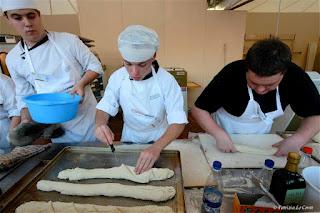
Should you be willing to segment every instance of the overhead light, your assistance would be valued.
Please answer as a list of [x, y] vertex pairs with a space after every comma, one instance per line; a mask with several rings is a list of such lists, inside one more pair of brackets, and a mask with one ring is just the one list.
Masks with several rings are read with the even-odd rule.
[[[229, 10], [233, 8], [236, 5], [242, 1], [243, 0], [207, 0], [208, 7], [207, 10]], [[249, 0], [251, 1], [253, 0]]]
[[218, 4], [220, 4], [224, 1], [222, 0], [207, 0], [208, 7], [207, 10], [225, 10], [223, 9], [225, 8], [220, 5]]

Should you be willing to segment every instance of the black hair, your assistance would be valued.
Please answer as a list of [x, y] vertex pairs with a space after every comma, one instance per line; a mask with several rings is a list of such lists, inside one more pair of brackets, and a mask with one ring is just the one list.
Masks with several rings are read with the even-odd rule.
[[288, 65], [291, 61], [291, 52], [289, 47], [283, 42], [276, 38], [271, 38], [258, 41], [249, 49], [245, 60], [249, 69], [253, 72], [259, 76], [271, 76], [280, 73], [285, 73]]

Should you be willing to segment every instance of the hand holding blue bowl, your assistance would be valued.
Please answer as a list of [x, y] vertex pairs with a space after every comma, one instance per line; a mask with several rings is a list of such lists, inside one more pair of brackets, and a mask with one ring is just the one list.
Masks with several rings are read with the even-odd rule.
[[36, 94], [24, 97], [24, 100], [28, 107], [28, 109], [33, 120], [40, 123], [49, 124], [62, 123], [71, 120], [76, 117], [78, 109], [79, 104], [82, 98], [78, 95], [72, 95], [68, 93], [44, 93], [40, 94]]

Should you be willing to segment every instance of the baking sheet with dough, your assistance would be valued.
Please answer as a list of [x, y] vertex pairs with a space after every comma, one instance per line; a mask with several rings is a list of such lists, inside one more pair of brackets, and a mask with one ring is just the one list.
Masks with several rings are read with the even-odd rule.
[[[210, 167], [207, 162], [205, 157], [200, 147], [200, 143], [199, 139], [195, 139], [191, 140], [176, 140], [170, 143], [164, 150], [180, 150], [183, 181], [184, 187], [198, 187], [203, 186], [210, 171]], [[116, 146], [116, 151], [118, 148], [129, 149], [143, 149], [149, 145], [139, 145], [135, 144], [133, 145], [122, 145]]]
[[[272, 159], [275, 163], [275, 168], [281, 168], [285, 166], [286, 162], [286, 157], [277, 157], [273, 155], [261, 155], [242, 153], [239, 152], [235, 153], [224, 153], [218, 150], [215, 144], [215, 139], [211, 136], [207, 134], [199, 134], [200, 141], [203, 148], [205, 152], [206, 157], [209, 162], [213, 162], [214, 160], [218, 160], [222, 162], [223, 168], [260, 168], [263, 166], [265, 159]], [[241, 144], [249, 146], [254, 146], [258, 148], [262, 149], [282, 140], [282, 138], [275, 134], [261, 134], [259, 135], [230, 135], [234, 143]]]

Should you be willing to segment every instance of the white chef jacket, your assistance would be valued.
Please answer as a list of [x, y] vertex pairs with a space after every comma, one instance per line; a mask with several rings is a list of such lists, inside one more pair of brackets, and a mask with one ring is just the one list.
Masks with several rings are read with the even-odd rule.
[[103, 97], [97, 106], [97, 109], [101, 110], [114, 117], [118, 112], [120, 105], [123, 110], [124, 124], [121, 141], [127, 141], [137, 143], [146, 143], [157, 140], [163, 135], [170, 124], [183, 124], [188, 122], [183, 106], [183, 98], [181, 89], [173, 76], [164, 69], [160, 67], [156, 73], [152, 66], [152, 77], [148, 79], [140, 81], [130, 80], [129, 75], [125, 67], [122, 67], [111, 75]]
[[10, 146], [9, 142], [7, 141], [7, 137], [10, 126], [10, 117], [16, 116], [20, 116], [19, 111], [16, 106], [14, 82], [13, 83], [12, 79], [5, 75], [0, 73], [0, 148], [6, 148]]
[[[102, 67], [99, 61], [94, 55], [83, 43], [77, 36], [68, 33], [48, 32], [49, 40], [29, 51], [25, 51], [20, 41], [8, 54], [6, 60], [9, 71], [16, 85], [16, 95], [18, 110], [27, 107], [23, 100], [24, 97], [35, 93], [70, 92], [72, 88], [81, 78], [84, 75], [86, 70], [91, 70], [101, 74], [103, 73]], [[63, 142], [86, 142], [95, 141], [94, 130], [96, 100], [89, 86], [85, 87], [85, 94], [84, 99], [80, 105], [78, 111], [76, 118], [67, 122], [61, 124], [65, 132], [64, 136], [51, 140], [56, 143]], [[30, 61], [33, 68], [31, 70], [29, 61]], [[40, 75], [41, 81], [38, 80]]]

